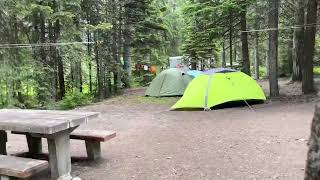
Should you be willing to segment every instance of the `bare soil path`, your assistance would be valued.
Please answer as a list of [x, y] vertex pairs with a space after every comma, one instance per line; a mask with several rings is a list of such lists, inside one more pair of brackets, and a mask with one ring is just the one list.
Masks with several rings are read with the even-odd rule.
[[[265, 180], [270, 179], [299, 180], [303, 179], [305, 161], [307, 152], [307, 142], [315, 103], [319, 99], [315, 96], [301, 96], [296, 91], [290, 92], [290, 87], [299, 85], [288, 85], [282, 81], [282, 89], [292, 98], [284, 97], [274, 101], [268, 101], [267, 103], [253, 106], [254, 112], [247, 107], [230, 108], [206, 112], [202, 111], [168, 111], [177, 98], [168, 98], [160, 100], [148, 99], [142, 96], [143, 90], [132, 91], [126, 95], [93, 105], [81, 108], [82, 111], [97, 111], [102, 113], [101, 118], [89, 122], [80, 128], [104, 129], [117, 131], [117, 137], [107, 142], [102, 144], [103, 154], [103, 160], [96, 162], [89, 162], [85, 161], [73, 163], [73, 175], [86, 180], [125, 180], [129, 179], [138, 180], [200, 180], [204, 179], [213, 180]], [[16, 135], [9, 135], [9, 152], [18, 152], [26, 150], [23, 138]], [[85, 156], [85, 148], [83, 143], [74, 141], [72, 145], [72, 156]], [[262, 81], [261, 84], [265, 87], [266, 83]]]

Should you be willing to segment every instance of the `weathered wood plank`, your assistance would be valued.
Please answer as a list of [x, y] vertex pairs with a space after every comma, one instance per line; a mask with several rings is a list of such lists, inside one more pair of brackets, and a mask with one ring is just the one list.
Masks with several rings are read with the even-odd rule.
[[101, 146], [100, 142], [94, 141], [85, 141], [86, 148], [87, 154], [88, 159], [93, 161], [94, 160], [95, 160], [99, 158], [101, 158]]
[[107, 141], [115, 137], [116, 137], [116, 133], [111, 131], [99, 130], [75, 130], [70, 134], [70, 138], [73, 139], [85, 140], [92, 141], [98, 141], [102, 142]]
[[31, 176], [39, 172], [48, 168], [48, 161], [30, 159], [26, 158], [17, 157], [0, 155], [0, 174], [2, 175], [15, 177], [22, 178], [26, 178]]
[[27, 132], [26, 137], [28, 145], [29, 153], [28, 152], [28, 157], [36, 158], [38, 155], [42, 153], [42, 139], [39, 137], [33, 137], [29, 134]]
[[84, 118], [82, 117], [91, 118], [97, 117], [101, 114], [99, 113], [95, 112], [91, 112], [71, 111], [62, 111], [42, 110], [30, 110], [12, 109], [1, 109], [0, 112], [0, 114], [5, 113], [6, 116], [10, 116], [22, 118], [20, 117], [26, 117], [30, 118], [33, 117], [53, 119], [71, 120], [73, 119]]
[[85, 121], [91, 118], [99, 116], [99, 113], [93, 112], [88, 112], [66, 111], [58, 111], [36, 110], [31, 110], [9, 109], [2, 109], [0, 112], [0, 130], [4, 130], [26, 132], [44, 134], [52, 134], [69, 128], [78, 126]]

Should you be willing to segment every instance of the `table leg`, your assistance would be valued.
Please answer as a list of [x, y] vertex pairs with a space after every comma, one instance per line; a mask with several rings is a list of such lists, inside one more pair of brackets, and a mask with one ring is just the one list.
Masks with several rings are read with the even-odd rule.
[[7, 139], [7, 135], [6, 131], [0, 130], [0, 154], [5, 155], [7, 154], [6, 147]]
[[42, 153], [42, 144], [41, 137], [33, 137], [29, 134], [26, 134], [26, 137], [28, 145], [29, 153], [28, 155], [33, 158]]
[[58, 179], [61, 180], [71, 180], [72, 178], [70, 174], [71, 172], [71, 166], [70, 145], [70, 140], [69, 135], [70, 137], [70, 132], [68, 131], [65, 131], [54, 134], [52, 137], [47, 138], [48, 142], [49, 156], [49, 161], [51, 170], [51, 174], [52, 178]]

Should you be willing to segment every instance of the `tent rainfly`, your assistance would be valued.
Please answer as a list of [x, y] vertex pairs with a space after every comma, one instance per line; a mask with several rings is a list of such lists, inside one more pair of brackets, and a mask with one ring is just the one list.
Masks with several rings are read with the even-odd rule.
[[193, 79], [191, 83], [188, 86], [183, 96], [171, 109], [191, 109], [198, 108], [209, 109], [222, 104], [229, 102], [246, 101], [255, 100], [262, 101], [266, 100], [265, 94], [262, 89], [257, 83], [256, 81], [249, 76], [241, 72], [230, 69], [219, 68], [206, 71], [202, 74]]
[[169, 96], [182, 96], [187, 86], [193, 78], [189, 75], [187, 74], [183, 71], [177, 68], [171, 68], [161, 72], [151, 83], [147, 90], [146, 91], [145, 95], [148, 96], [158, 97]]

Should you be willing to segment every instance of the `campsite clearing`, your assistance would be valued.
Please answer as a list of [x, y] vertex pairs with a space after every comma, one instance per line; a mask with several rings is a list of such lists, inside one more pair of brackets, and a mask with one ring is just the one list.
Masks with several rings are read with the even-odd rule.
[[[82, 108], [81, 111], [94, 111], [101, 112], [101, 118], [89, 122], [83, 129], [111, 129], [117, 132], [117, 140], [102, 144], [102, 160], [97, 162], [79, 161], [73, 162], [73, 176], [78, 176], [86, 180], [116, 179], [118, 180], [139, 179], [181, 179], [185, 180], [204, 179], [235, 179], [239, 180], [256, 179], [273, 179], [296, 180], [303, 178], [307, 149], [306, 145], [310, 130], [310, 125], [314, 109], [314, 105], [319, 98], [315, 96], [296, 96], [292, 99], [282, 98], [278, 100], [254, 106], [254, 112], [247, 107], [222, 109], [205, 112], [201, 111], [168, 111], [173, 102], [168, 99], [169, 104], [152, 102], [140, 97], [145, 92], [141, 90], [132, 94], [114, 98], [104, 102]], [[8, 149], [10, 153], [26, 151], [27, 144], [21, 144], [23, 137], [9, 134]], [[86, 151], [82, 142], [72, 141], [71, 156], [86, 156]], [[286, 84], [287, 81], [281, 81], [282, 91], [295, 96], [294, 87], [300, 84]], [[265, 86], [267, 82], [259, 82]]]

